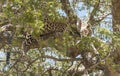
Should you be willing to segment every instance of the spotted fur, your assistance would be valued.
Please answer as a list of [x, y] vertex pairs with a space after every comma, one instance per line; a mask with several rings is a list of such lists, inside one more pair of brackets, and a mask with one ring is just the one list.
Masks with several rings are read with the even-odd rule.
[[42, 34], [40, 34], [40, 37], [47, 38], [51, 37], [52, 35], [52, 37], [64, 32], [67, 26], [67, 24], [60, 22], [54, 22], [46, 21], [44, 26], [43, 29]]

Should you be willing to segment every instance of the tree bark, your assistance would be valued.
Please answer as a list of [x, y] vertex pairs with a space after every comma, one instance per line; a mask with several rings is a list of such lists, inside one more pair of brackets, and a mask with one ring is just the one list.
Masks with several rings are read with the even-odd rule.
[[[113, 27], [113, 31], [114, 33], [119, 33], [120, 32], [120, 0], [112, 0], [112, 23], [113, 23], [113, 26], [112, 27]], [[119, 51], [117, 50], [118, 47], [115, 47], [116, 48], [114, 52], [114, 57], [115, 59], [120, 58], [120, 56], [118, 55]], [[119, 71], [117, 71], [117, 69], [120, 69], [120, 67], [118, 67], [117, 69], [115, 69], [115, 72], [113, 73], [114, 76], [120, 76], [120, 72]], [[115, 55], [117, 53], [117, 57], [115, 57], [116, 55]], [[118, 60], [117, 62], [119, 62], [119, 59]], [[119, 63], [118, 65], [120, 65]], [[111, 74], [110, 76], [112, 76]], [[118, 57], [119, 56], [119, 57]], [[116, 63], [116, 62], [115, 62]]]
[[113, 31], [115, 32], [119, 32], [120, 30], [120, 0], [112, 0], [112, 15], [113, 27]]
[[67, 14], [68, 20], [70, 24], [76, 24], [77, 20], [77, 16], [73, 10], [72, 9], [70, 5], [70, 4], [69, 0], [60, 0], [62, 4], [62, 8], [65, 12]]

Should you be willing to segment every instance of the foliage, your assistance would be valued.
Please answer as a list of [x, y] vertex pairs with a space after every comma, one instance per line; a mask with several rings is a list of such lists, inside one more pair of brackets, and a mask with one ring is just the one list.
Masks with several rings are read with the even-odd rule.
[[[14, 76], [29, 76], [27, 75], [34, 76], [69, 76], [68, 72], [69, 73], [70, 71], [72, 76], [75, 74], [76, 76], [80, 75], [81, 76], [87, 70], [89, 74], [94, 73], [94, 71], [102, 70], [103, 68], [106, 69], [105, 67], [100, 67], [107, 64], [106, 63], [113, 66], [112, 69], [117, 68], [115, 67], [119, 65], [119, 61], [117, 65], [114, 61], [115, 58], [113, 54], [110, 54], [115, 52], [115, 50], [119, 51], [120, 49], [120, 44], [119, 46], [120, 38], [120, 33], [109, 30], [109, 28], [113, 28], [111, 26], [111, 21], [112, 20], [108, 19], [108, 23], [105, 18], [107, 18], [110, 14], [111, 10], [110, 5], [111, 7], [111, 2], [108, 0], [102, 0], [104, 1], [96, 0], [83, 0], [82, 5], [84, 6], [79, 6], [80, 1], [78, 0], [72, 0], [72, 1], [69, 7], [73, 9], [68, 11], [72, 11], [76, 14], [75, 10], [74, 9], [84, 10], [88, 12], [88, 17], [89, 17], [88, 21], [91, 25], [92, 31], [92, 35], [84, 37], [79, 36], [74, 33], [71, 34], [71, 30], [73, 32], [71, 26], [75, 26], [76, 28], [75, 24], [69, 24], [71, 23], [67, 21], [69, 15], [65, 16], [62, 16], [60, 10], [65, 10], [61, 8], [63, 7], [61, 0], [1, 0], [0, 3], [0, 9], [2, 9], [2, 11], [0, 11], [0, 26], [2, 26], [7, 23], [9, 23], [13, 24], [16, 29], [12, 29], [15, 30], [15, 34], [12, 41], [11, 61], [11, 65], [5, 66], [8, 70], [1, 70], [0, 75], [5, 76], [3, 75]], [[40, 34], [43, 32], [45, 24], [44, 19], [47, 18], [52, 22], [61, 22], [67, 24], [67, 29], [63, 34], [58, 37], [51, 37], [47, 39], [40, 39]], [[22, 46], [22, 41], [24, 41], [24, 34], [25, 32], [29, 32], [32, 36], [34, 38], [40, 43], [39, 48], [32, 48], [27, 52], [25, 56], [23, 56], [21, 52], [24, 50], [20, 47]], [[68, 50], [69, 47], [73, 47], [77, 48], [77, 54], [75, 58], [68, 57], [66, 54]], [[5, 45], [1, 50], [5, 49], [5, 51], [8, 51], [8, 45]], [[82, 65], [83, 66], [86, 67], [81, 71], [79, 71]], [[5, 63], [4, 60], [0, 66], [2, 68]], [[72, 66], [77, 66], [77, 70]], [[72, 51], [76, 51], [76, 49], [72, 49]], [[102, 28], [98, 25], [103, 25]], [[104, 27], [107, 25], [108, 28]], [[96, 28], [96, 27], [100, 27], [101, 28]], [[75, 73], [78, 72], [79, 74]], [[88, 9], [83, 9], [86, 8]], [[0, 31], [2, 30], [1, 28]]]

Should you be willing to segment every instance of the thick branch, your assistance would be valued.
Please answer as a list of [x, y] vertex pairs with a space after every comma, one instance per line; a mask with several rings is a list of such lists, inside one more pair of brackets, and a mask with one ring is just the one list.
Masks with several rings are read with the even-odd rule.
[[62, 59], [58, 58], [52, 56], [46, 55], [39, 57], [42, 58], [47, 58], [52, 59], [56, 61], [80, 61], [82, 59], [78, 58], [73, 58], [75, 59], [71, 58], [67, 59], [68, 58], [60, 58]]
[[74, 24], [75, 24], [77, 20], [77, 16], [76, 16], [74, 11], [72, 9], [70, 5], [70, 4], [69, 0], [60, 0], [62, 4], [62, 9], [64, 10], [68, 17], [69, 23]]
[[95, 21], [94, 16], [96, 15], [98, 8], [99, 10], [100, 0], [98, 0], [98, 2], [94, 5], [94, 9], [92, 11], [90, 15], [89, 21], [88, 21], [92, 26], [93, 21]]

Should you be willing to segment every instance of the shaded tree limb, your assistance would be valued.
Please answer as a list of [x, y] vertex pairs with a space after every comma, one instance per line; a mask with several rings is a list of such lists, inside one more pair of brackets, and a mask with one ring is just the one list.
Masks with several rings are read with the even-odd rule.
[[60, 0], [62, 4], [62, 8], [65, 12], [67, 14], [69, 23], [72, 24], [76, 24], [77, 20], [77, 16], [71, 7], [70, 4], [69, 0]]
[[98, 2], [94, 5], [94, 9], [92, 11], [90, 15], [90, 17], [88, 21], [91, 25], [93, 25], [95, 21], [94, 17], [96, 14], [99, 8], [100, 2], [100, 0], [98, 0]]

